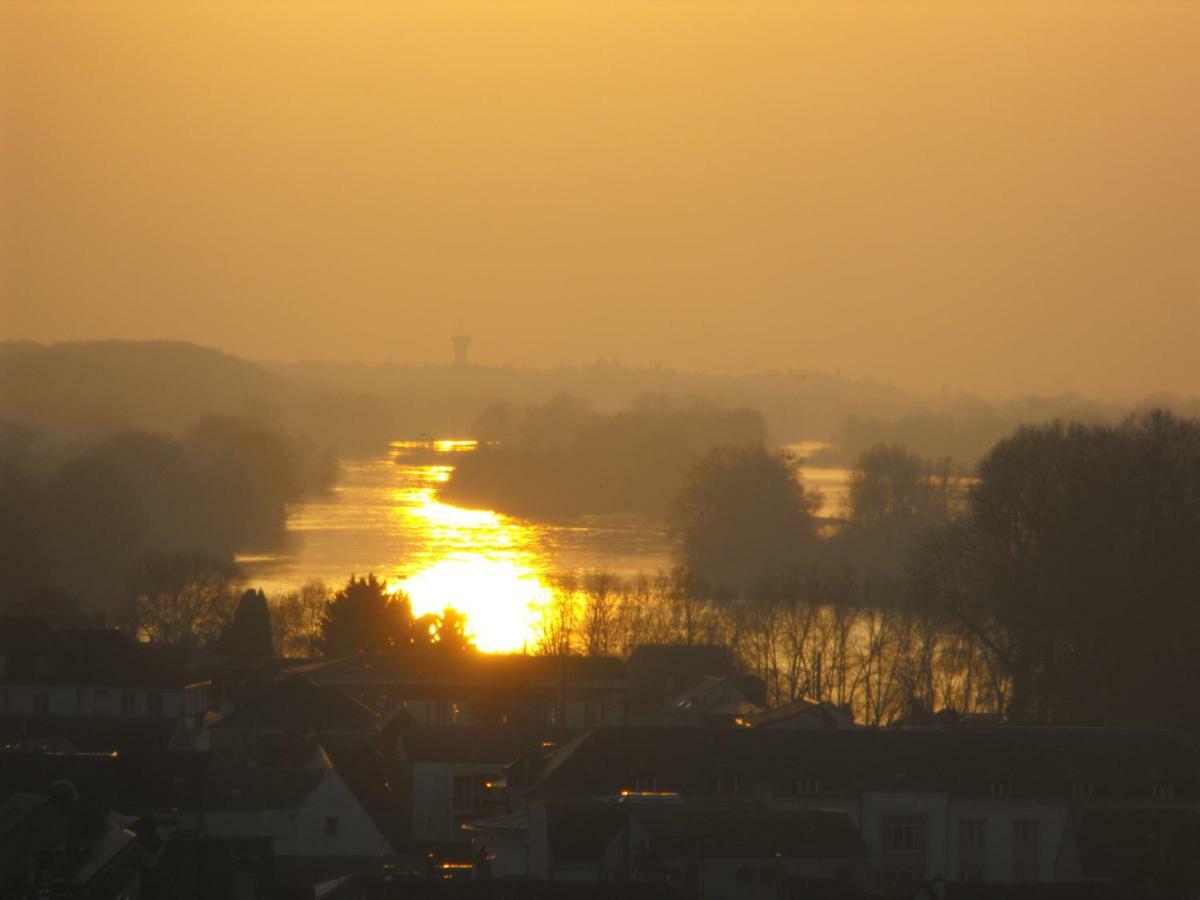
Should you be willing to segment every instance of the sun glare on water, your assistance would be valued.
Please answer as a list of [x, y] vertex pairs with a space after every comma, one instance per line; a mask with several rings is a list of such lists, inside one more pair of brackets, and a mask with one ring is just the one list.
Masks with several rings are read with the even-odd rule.
[[[443, 456], [475, 449], [474, 441], [438, 441], [424, 444], [409, 442], [396, 445], [399, 464], [408, 467], [407, 487], [394, 491], [392, 513], [397, 528], [421, 532], [426, 539], [419, 554], [404, 561], [406, 574], [393, 586], [409, 594], [415, 615], [441, 611], [450, 606], [466, 615], [470, 633], [479, 649], [492, 652], [517, 651], [531, 647], [534, 638], [533, 625], [539, 608], [546, 602], [550, 594], [541, 577], [542, 564], [534, 550], [536, 543], [532, 528], [493, 511], [465, 509], [442, 503], [437, 498], [437, 488], [449, 478], [453, 466], [442, 463]], [[405, 460], [403, 454], [432, 450], [433, 461]]]

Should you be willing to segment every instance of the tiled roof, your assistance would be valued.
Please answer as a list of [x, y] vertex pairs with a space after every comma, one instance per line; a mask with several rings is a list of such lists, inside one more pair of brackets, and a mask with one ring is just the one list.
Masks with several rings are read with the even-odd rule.
[[994, 783], [1010, 784], [1012, 797], [1066, 797], [1073, 782], [1092, 784], [1096, 800], [1125, 798], [1148, 799], [1156, 782], [1170, 782], [1178, 797], [1197, 797], [1200, 758], [1189, 742], [1166, 730], [957, 726], [919, 729], [825, 729], [803, 730], [638, 727], [597, 729], [559, 752], [531, 792], [545, 798], [594, 798], [634, 787], [638, 779], [655, 778], [657, 789], [698, 796], [714, 793], [718, 779], [749, 793], [762, 786], [775, 791], [803, 778], [819, 779], [822, 796], [854, 796], [869, 790], [944, 791], [960, 796], [988, 796]]
[[361, 684], [386, 683], [476, 685], [483, 686], [558, 685], [565, 676], [570, 685], [607, 684], [624, 684], [626, 677], [624, 664], [618, 659], [609, 657], [561, 657], [518, 654], [452, 653], [433, 650], [390, 654], [362, 654], [319, 663], [306, 664], [293, 669], [322, 684]]
[[214, 729], [267, 733], [280, 732], [301, 734], [312, 733], [344, 733], [367, 734], [378, 731], [380, 718], [364, 705], [336, 688], [319, 686], [304, 676], [289, 673], [240, 701], [235, 709], [212, 725]]
[[[0, 617], [0, 654], [5, 655], [5, 674], [0, 675], [0, 682], [13, 684], [78, 685], [116, 688], [127, 687], [163, 688], [184, 686], [185, 678], [173, 667], [164, 665], [148, 648], [116, 629], [95, 627], [54, 629], [37, 617]], [[39, 656], [44, 669], [39, 669], [37, 663]]]
[[266, 768], [235, 766], [214, 767], [209, 772], [204, 785], [203, 810], [210, 811], [294, 810], [301, 806], [325, 775], [325, 770], [308, 768]]
[[550, 728], [533, 729], [510, 726], [467, 726], [450, 725], [412, 728], [405, 732], [402, 739], [405, 758], [411, 762], [472, 762], [505, 765], [514, 761], [523, 755], [540, 749], [544, 741], [562, 741], [566, 736], [562, 730]]

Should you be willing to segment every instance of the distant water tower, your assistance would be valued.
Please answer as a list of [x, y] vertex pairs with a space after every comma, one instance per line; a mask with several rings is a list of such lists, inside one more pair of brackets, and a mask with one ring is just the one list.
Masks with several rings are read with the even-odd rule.
[[469, 336], [460, 333], [452, 337], [452, 343], [454, 351], [455, 363], [455, 367], [466, 367], [468, 364], [468, 351], [471, 340]]

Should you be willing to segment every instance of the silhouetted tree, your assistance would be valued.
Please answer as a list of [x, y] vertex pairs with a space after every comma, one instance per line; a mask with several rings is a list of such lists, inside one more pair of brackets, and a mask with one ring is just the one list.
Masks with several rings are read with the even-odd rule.
[[1010, 715], [1026, 719], [1143, 722], [1194, 721], [1200, 705], [1178, 687], [1194, 683], [1200, 672], [1194, 641], [1200, 618], [1200, 423], [1157, 411], [1127, 419], [1120, 427], [1053, 424], [1022, 428], [994, 448], [982, 461], [964, 521], [930, 539], [913, 569], [916, 596], [951, 612], [1001, 659], [1012, 679]]
[[237, 600], [233, 588], [238, 573], [235, 566], [197, 554], [171, 553], [148, 556], [136, 569], [132, 581], [133, 606], [130, 616], [134, 632], [144, 640], [194, 647], [214, 644], [225, 631], [232, 619]]
[[850, 473], [845, 509], [846, 524], [837, 537], [836, 542], [840, 557], [860, 568], [899, 574], [910, 552], [929, 530], [946, 524], [959, 507], [959, 485], [949, 461], [935, 463], [910, 452], [901, 444], [880, 444], [864, 450]]
[[337, 656], [359, 652], [383, 652], [410, 648], [413, 644], [414, 623], [409, 598], [402, 592], [388, 593], [386, 582], [370, 574], [364, 578], [351, 577], [345, 586], [336, 593], [325, 609], [321, 625], [320, 649], [325, 656]]
[[261, 661], [269, 660], [273, 657], [272, 618], [265, 594], [260, 590], [247, 589], [238, 602], [232, 619], [222, 636], [221, 645], [223, 651], [239, 659]]
[[310, 657], [317, 656], [324, 612], [332, 597], [333, 591], [321, 581], [313, 581], [275, 600], [271, 615], [275, 653], [283, 657]]
[[466, 652], [475, 650], [473, 641], [467, 630], [468, 623], [466, 616], [451, 607], [447, 607], [437, 618], [434, 639], [438, 648], [450, 652]]
[[675, 503], [672, 524], [679, 541], [681, 560], [691, 575], [699, 578], [721, 591], [744, 592], [751, 584], [773, 572], [789, 570], [812, 559], [818, 540], [814, 515], [822, 503], [820, 492], [807, 490], [796, 475], [796, 460], [786, 453], [769, 451], [760, 445], [715, 448], [691, 470], [687, 484]]

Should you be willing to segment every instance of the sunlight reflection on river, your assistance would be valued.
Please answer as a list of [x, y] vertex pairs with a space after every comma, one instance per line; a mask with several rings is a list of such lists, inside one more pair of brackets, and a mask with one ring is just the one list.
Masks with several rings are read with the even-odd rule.
[[[479, 647], [491, 651], [519, 650], [532, 644], [536, 609], [546, 601], [554, 573], [603, 569], [618, 575], [653, 574], [671, 565], [669, 539], [663, 524], [637, 516], [587, 516], [564, 523], [531, 522], [486, 510], [465, 509], [440, 502], [436, 493], [453, 471], [455, 455], [475, 450], [472, 441], [394, 442], [387, 456], [343, 463], [340, 482], [328, 497], [303, 505], [288, 520], [289, 546], [279, 555], [239, 559], [251, 583], [272, 594], [286, 592], [316, 578], [337, 587], [352, 574], [374, 573], [410, 594], [415, 613], [437, 612], [450, 605], [464, 613]], [[806, 481], [826, 492], [826, 511], [836, 511], [845, 471], [813, 469], [805, 472]]]

